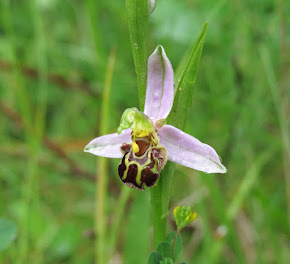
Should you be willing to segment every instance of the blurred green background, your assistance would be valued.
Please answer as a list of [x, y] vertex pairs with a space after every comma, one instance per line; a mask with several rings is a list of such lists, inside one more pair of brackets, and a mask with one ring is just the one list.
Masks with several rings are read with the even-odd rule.
[[[125, 0], [0, 0], [0, 218], [8, 219], [17, 225], [17, 236], [11, 245], [0, 253], [0, 263], [94, 263], [94, 241], [95, 193], [96, 157], [82, 152], [84, 147], [92, 138], [100, 135], [100, 112], [108, 62], [116, 53], [109, 103], [108, 132], [115, 132], [122, 113], [127, 107], [138, 106], [136, 80], [127, 24]], [[168, 229], [175, 230], [172, 214], [173, 207], [180, 204], [192, 205], [199, 218], [182, 232], [184, 251], [180, 259], [192, 263], [290, 263], [289, 229], [290, 217], [289, 118], [289, 32], [290, 8], [286, 1], [256, 0], [233, 1], [223, 0], [159, 0], [149, 20], [148, 56], [158, 44], [163, 45], [174, 69], [195, 41], [204, 23], [210, 22], [187, 124], [186, 131], [216, 149], [229, 171], [224, 175], [208, 175], [178, 165], [173, 181]], [[116, 219], [122, 186], [117, 174], [118, 160], [108, 160], [108, 190], [106, 208], [107, 234], [116, 243], [103, 245], [110, 263], [145, 263], [152, 246], [152, 227], [148, 193], [130, 190], [123, 206], [120, 219]], [[113, 235], [111, 226], [118, 226]]]

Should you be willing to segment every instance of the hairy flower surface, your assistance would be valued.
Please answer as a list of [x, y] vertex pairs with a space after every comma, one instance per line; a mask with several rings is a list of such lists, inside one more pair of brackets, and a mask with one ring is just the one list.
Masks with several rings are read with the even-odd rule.
[[119, 176], [123, 183], [131, 187], [143, 190], [145, 186], [149, 187], [153, 186], [157, 183], [160, 172], [166, 164], [167, 160], [201, 171], [208, 173], [225, 173], [226, 169], [222, 164], [215, 150], [210, 146], [201, 142], [197, 139], [173, 126], [166, 124], [165, 120], [172, 109], [174, 97], [174, 76], [171, 64], [162, 46], [158, 46], [148, 60], [147, 85], [144, 113], [135, 108], [129, 108], [123, 113], [118, 131], [118, 133], [109, 134], [93, 139], [85, 148], [84, 152], [89, 152], [95, 155], [112, 158], [123, 158], [118, 169]]

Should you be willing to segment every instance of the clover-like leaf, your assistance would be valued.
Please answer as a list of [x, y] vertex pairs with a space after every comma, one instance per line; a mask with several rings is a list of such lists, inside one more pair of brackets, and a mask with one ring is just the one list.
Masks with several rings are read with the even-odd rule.
[[160, 264], [160, 262], [161, 262], [163, 258], [161, 254], [162, 253], [156, 252], [158, 251], [155, 251], [151, 252], [148, 258], [148, 259], [147, 263], [150, 264]]
[[166, 257], [170, 258], [171, 256], [172, 250], [172, 246], [169, 242], [163, 241], [165, 242], [162, 242], [158, 245], [156, 250], [160, 253], [161, 253], [161, 254], [163, 258], [168, 258]]
[[197, 215], [197, 213], [192, 211], [191, 207], [181, 206], [179, 206], [174, 209], [174, 217], [176, 222], [177, 228], [178, 231], [182, 230], [182, 229], [196, 219]]
[[174, 264], [173, 260], [170, 258], [166, 258], [159, 263], [161, 264]]

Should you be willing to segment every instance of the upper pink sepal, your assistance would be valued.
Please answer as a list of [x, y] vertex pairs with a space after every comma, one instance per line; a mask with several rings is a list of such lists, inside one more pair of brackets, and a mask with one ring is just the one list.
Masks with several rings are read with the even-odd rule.
[[172, 67], [170, 62], [165, 52], [163, 47], [159, 45], [155, 50], [148, 60], [147, 82], [146, 97], [145, 102], [144, 113], [152, 119], [166, 119], [170, 112], [173, 104], [174, 96], [174, 75]]

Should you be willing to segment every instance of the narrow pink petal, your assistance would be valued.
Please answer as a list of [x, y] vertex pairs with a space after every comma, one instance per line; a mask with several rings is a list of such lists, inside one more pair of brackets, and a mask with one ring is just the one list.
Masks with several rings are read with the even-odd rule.
[[123, 155], [120, 149], [121, 145], [124, 143], [129, 143], [131, 140], [131, 129], [125, 129], [127, 130], [123, 130], [120, 134], [116, 133], [105, 135], [94, 139], [85, 147], [84, 151], [87, 152], [91, 153], [95, 155], [100, 156], [112, 158], [119, 158], [123, 157]]
[[163, 47], [159, 45], [155, 50], [148, 60], [147, 85], [144, 113], [153, 119], [165, 119], [169, 114], [171, 110], [173, 104], [174, 96], [174, 75], [172, 67], [170, 62], [166, 55]]
[[160, 138], [160, 143], [166, 148], [169, 160], [182, 165], [188, 167], [201, 171], [208, 173], [226, 173], [226, 168], [222, 164], [215, 150], [210, 146], [201, 142], [197, 139], [174, 127], [169, 125], [164, 125], [161, 130], [157, 131]]

